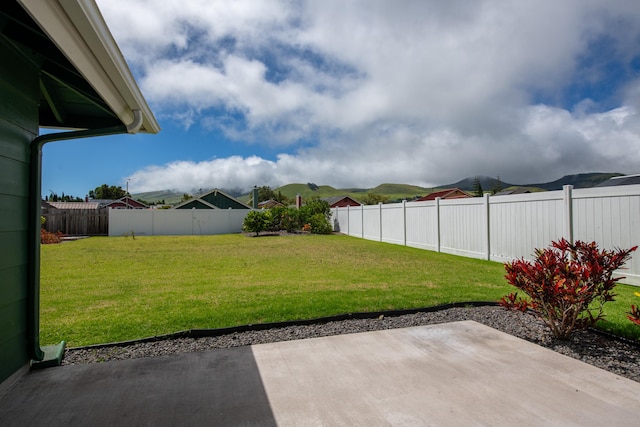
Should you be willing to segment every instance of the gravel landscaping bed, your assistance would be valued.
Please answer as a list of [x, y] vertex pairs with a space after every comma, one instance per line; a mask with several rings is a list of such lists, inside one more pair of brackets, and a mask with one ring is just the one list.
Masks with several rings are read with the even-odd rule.
[[416, 326], [467, 320], [472, 320], [540, 345], [624, 377], [640, 382], [640, 344], [589, 330], [576, 333], [569, 341], [558, 341], [553, 338], [544, 324], [530, 314], [511, 312], [496, 306], [450, 308], [437, 311], [395, 316], [382, 316], [372, 319], [351, 319], [303, 325], [279, 327], [269, 329], [235, 332], [213, 337], [163, 339], [154, 341], [90, 348], [67, 348], [62, 365], [71, 365], [165, 355], [274, 342], [351, 333]]

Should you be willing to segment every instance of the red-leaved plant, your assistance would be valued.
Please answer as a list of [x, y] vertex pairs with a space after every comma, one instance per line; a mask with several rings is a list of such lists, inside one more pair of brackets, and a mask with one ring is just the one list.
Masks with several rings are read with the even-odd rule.
[[61, 242], [62, 241], [62, 237], [64, 237], [64, 234], [58, 231], [57, 233], [52, 233], [48, 231], [43, 228], [41, 228], [41, 243], [44, 244], [56, 244]]
[[530, 297], [527, 301], [512, 293], [502, 298], [499, 304], [508, 309], [522, 311], [529, 309], [546, 323], [556, 338], [566, 340], [572, 332], [590, 327], [600, 320], [604, 318], [603, 304], [614, 299], [613, 288], [622, 277], [613, 278], [614, 271], [622, 267], [631, 257], [631, 252], [636, 251], [637, 245], [627, 250], [618, 249], [612, 250], [599, 250], [596, 242], [587, 243], [580, 241], [572, 243], [562, 238], [545, 249], [536, 249], [534, 261], [519, 259], [505, 264], [506, 280]]
[[[628, 316], [627, 317], [630, 321], [640, 326], [640, 307], [637, 306], [632, 304], [631, 307], [631, 311], [627, 312]], [[638, 297], [640, 297], [640, 292], [634, 292], [634, 294]]]
[[628, 314], [628, 319], [634, 323], [640, 326], [640, 308], [634, 305], [631, 305], [631, 310]]

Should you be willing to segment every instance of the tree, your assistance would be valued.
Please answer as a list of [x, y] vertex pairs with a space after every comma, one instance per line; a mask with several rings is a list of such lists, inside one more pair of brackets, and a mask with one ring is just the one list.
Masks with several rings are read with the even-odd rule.
[[46, 202], [47, 201], [54, 202], [82, 202], [83, 200], [82, 198], [68, 195], [64, 195], [64, 191], [60, 197], [56, 192], [51, 192], [50, 195], [45, 197]]
[[258, 188], [258, 202], [261, 202], [270, 200], [274, 200], [283, 204], [287, 205], [291, 203], [290, 199], [279, 191], [277, 193], [268, 186], [263, 186]]
[[499, 192], [503, 190], [503, 185], [501, 181], [499, 174], [497, 177], [497, 181], [494, 185], [491, 191], [492, 195], [494, 195]]
[[269, 211], [250, 211], [246, 216], [243, 223], [243, 229], [248, 232], [254, 232], [257, 237], [260, 232], [268, 230], [271, 220]]
[[329, 204], [327, 201], [316, 198], [307, 202], [305, 205], [300, 208], [301, 224], [309, 224], [311, 233], [316, 234], [330, 234], [332, 230], [330, 221], [331, 215], [331, 209]]
[[101, 199], [114, 200], [119, 199], [126, 196], [127, 192], [120, 186], [110, 186], [106, 184], [102, 184], [101, 186], [97, 187], [93, 190], [89, 191], [89, 197], [95, 199]]
[[477, 197], [483, 197], [484, 193], [479, 177], [475, 177], [474, 182], [474, 196]]
[[330, 234], [333, 230], [330, 222], [323, 214], [319, 213], [314, 213], [316, 214], [311, 215], [306, 222], [306, 224], [309, 224], [310, 232], [314, 234]]
[[331, 210], [330, 206], [328, 202], [324, 200], [320, 200], [319, 198], [314, 198], [310, 200], [303, 206], [300, 209], [303, 220], [306, 221], [312, 216], [316, 214], [321, 214], [328, 220], [331, 215]]
[[383, 204], [388, 202], [388, 196], [380, 195], [382, 194], [371, 193], [367, 193], [366, 195], [360, 198], [360, 202], [364, 204], [365, 205], [375, 205], [380, 203], [384, 203]]
[[285, 230], [290, 233], [294, 232], [302, 227], [301, 220], [301, 214], [298, 209], [287, 207], [276, 206], [270, 210], [271, 220], [269, 229], [272, 231], [276, 231]]

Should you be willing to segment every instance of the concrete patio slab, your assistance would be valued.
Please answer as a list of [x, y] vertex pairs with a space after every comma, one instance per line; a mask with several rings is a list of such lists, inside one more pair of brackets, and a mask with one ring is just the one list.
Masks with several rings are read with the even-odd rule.
[[49, 425], [197, 425], [324, 426], [423, 425], [446, 426], [471, 425], [511, 426], [573, 425], [578, 426], [637, 426], [640, 415], [640, 384], [474, 322], [461, 322], [267, 344], [170, 356], [53, 368], [30, 372], [0, 399], [0, 426]]

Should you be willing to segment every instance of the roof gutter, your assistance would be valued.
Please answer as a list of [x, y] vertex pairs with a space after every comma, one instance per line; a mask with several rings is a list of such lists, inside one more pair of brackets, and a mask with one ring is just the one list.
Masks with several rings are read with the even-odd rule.
[[28, 346], [33, 364], [42, 367], [60, 364], [64, 350], [64, 341], [57, 345], [42, 349], [39, 342], [40, 328], [40, 274], [41, 216], [42, 156], [43, 146], [50, 142], [129, 133], [134, 134], [141, 130], [143, 118], [141, 110], [133, 110], [133, 121], [129, 124], [96, 129], [91, 129], [40, 135], [33, 140], [30, 145], [29, 186], [29, 216], [28, 220], [29, 252], [28, 281], [28, 309], [27, 336], [29, 341]]
[[140, 109], [143, 121], [139, 131], [154, 134], [159, 132], [160, 128], [133, 77], [126, 62], [106, 24], [94, 0], [17, 0], [50, 39], [54, 43], [111, 109], [123, 124], [135, 121], [131, 110]]

